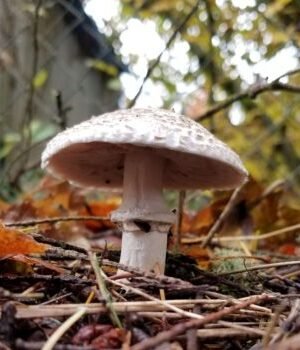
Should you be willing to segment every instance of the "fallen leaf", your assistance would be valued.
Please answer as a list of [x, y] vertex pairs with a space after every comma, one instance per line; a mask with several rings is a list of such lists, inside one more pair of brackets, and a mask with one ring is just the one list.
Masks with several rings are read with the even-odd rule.
[[84, 344], [90, 344], [91, 341], [95, 338], [107, 332], [114, 328], [110, 325], [106, 324], [91, 324], [80, 328], [79, 330], [74, 336], [71, 343], [79, 345]]
[[100, 324], [93, 324], [86, 326], [82, 327], [72, 339], [73, 344], [82, 345], [86, 345], [90, 344], [98, 350], [107, 349], [119, 349], [122, 345], [122, 340], [125, 335], [125, 331], [121, 329], [114, 328], [110, 325]]
[[[91, 215], [96, 216], [109, 217], [110, 213], [114, 210], [118, 208], [121, 203], [121, 197], [112, 197], [100, 202], [101, 201], [94, 201], [88, 202], [86, 206], [79, 214], [82, 215]], [[85, 221], [85, 226], [91, 230], [96, 231], [105, 229], [114, 228], [116, 225], [109, 220], [97, 221], [93, 220]]]
[[291, 243], [286, 243], [279, 247], [279, 253], [287, 255], [299, 256], [300, 254], [300, 250], [299, 246], [296, 245]]
[[36, 242], [30, 235], [27, 235], [17, 230], [13, 229], [7, 228], [0, 223], [0, 256], [2, 257], [11, 255], [22, 254], [39, 254], [43, 253], [48, 249], [47, 245]]
[[91, 345], [95, 346], [97, 350], [112, 349], [119, 349], [122, 345], [123, 341], [122, 340], [125, 335], [125, 330], [117, 328], [114, 328], [94, 339], [91, 343]]
[[36, 217], [37, 215], [37, 211], [33, 204], [31, 200], [24, 200], [22, 203], [18, 204], [14, 204], [9, 207], [4, 211], [2, 212], [0, 217], [4, 222], [8, 222], [9, 223], [23, 221], [31, 219]]
[[203, 268], [207, 269], [209, 267], [210, 261], [210, 254], [209, 249], [205, 248], [202, 248], [197, 245], [192, 245], [194, 246], [182, 246], [181, 250], [181, 254], [182, 253], [191, 257], [197, 261], [197, 264]]
[[216, 201], [210, 205], [211, 206], [206, 207], [197, 213], [191, 221], [190, 232], [195, 233], [201, 234], [206, 233], [210, 230], [209, 229], [214, 223], [217, 219], [221, 213], [227, 201], [227, 198], [223, 199], [221, 199]]

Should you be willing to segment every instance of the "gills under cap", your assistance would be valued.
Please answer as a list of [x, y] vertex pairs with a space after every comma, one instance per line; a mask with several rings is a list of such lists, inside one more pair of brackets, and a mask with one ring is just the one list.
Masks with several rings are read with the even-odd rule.
[[238, 155], [199, 124], [191, 119], [167, 110], [151, 108], [134, 108], [130, 109], [119, 110], [94, 117], [60, 133], [49, 142], [42, 156], [42, 167], [48, 169], [52, 174], [81, 186], [94, 187], [122, 187], [123, 181], [124, 160], [127, 153], [139, 149], [145, 149], [166, 159], [163, 181], [163, 186], [167, 188], [182, 189], [205, 188], [228, 189], [233, 188], [243, 183], [247, 177], [247, 173]]

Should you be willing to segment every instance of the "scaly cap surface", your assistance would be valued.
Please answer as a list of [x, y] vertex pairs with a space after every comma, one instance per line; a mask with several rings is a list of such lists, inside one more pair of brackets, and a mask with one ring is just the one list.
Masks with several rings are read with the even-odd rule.
[[122, 187], [123, 181], [123, 167], [125, 154], [136, 148], [146, 148], [166, 159], [165, 171], [163, 185], [167, 188], [185, 189], [200, 188], [206, 188], [227, 189], [236, 187], [245, 181], [247, 173], [238, 155], [225, 144], [216, 138], [201, 125], [189, 118], [167, 110], [151, 108], [136, 108], [113, 111], [87, 120], [60, 133], [49, 142], [42, 156], [42, 167], [48, 169], [52, 174], [82, 186], [95, 187]]

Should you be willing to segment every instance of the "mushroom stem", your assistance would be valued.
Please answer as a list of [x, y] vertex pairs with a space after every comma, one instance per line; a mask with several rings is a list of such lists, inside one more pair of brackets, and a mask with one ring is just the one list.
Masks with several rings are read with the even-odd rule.
[[135, 230], [134, 226], [123, 224], [122, 246], [120, 263], [129, 266], [138, 268], [144, 271], [149, 271], [153, 270], [160, 273], [164, 273], [167, 247], [168, 231], [169, 225], [164, 227], [168, 229], [162, 232], [162, 230], [158, 231], [152, 229], [151, 232], [146, 233], [141, 230]]
[[171, 214], [164, 201], [162, 193], [163, 178], [163, 174], [165, 163], [165, 159], [148, 150], [144, 149], [128, 153], [125, 158], [123, 202], [120, 208], [112, 213], [112, 220], [118, 222], [122, 223], [123, 228], [122, 249], [120, 262], [127, 265], [139, 268], [146, 271], [158, 268], [161, 273], [164, 273], [166, 251], [167, 247], [167, 234], [171, 225], [174, 221], [174, 214]]

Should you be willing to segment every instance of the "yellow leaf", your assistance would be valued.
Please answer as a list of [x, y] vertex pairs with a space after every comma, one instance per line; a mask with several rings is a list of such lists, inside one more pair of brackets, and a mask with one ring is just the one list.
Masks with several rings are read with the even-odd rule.
[[183, 7], [183, 3], [182, 1], [166, 0], [155, 1], [151, 6], [151, 11], [155, 13], [160, 12], [168, 11], [172, 10], [176, 8], [176, 5], [181, 4]]
[[46, 82], [48, 78], [48, 71], [45, 69], [40, 69], [42, 70], [38, 71], [34, 78], [32, 83], [35, 89], [38, 89], [42, 87]]
[[278, 0], [270, 3], [272, 4], [270, 5], [269, 5], [266, 12], [267, 16], [271, 16], [279, 12], [285, 8], [292, 0]]
[[279, 31], [274, 32], [276, 33], [272, 33], [272, 45], [281, 44], [281, 43], [285, 43], [290, 40], [290, 36], [288, 32], [286, 31], [287, 32]]
[[86, 61], [89, 68], [90, 67], [100, 71], [109, 74], [107, 75], [116, 76], [118, 73], [118, 69], [114, 66], [107, 63], [101, 60], [95, 59], [90, 59]]

